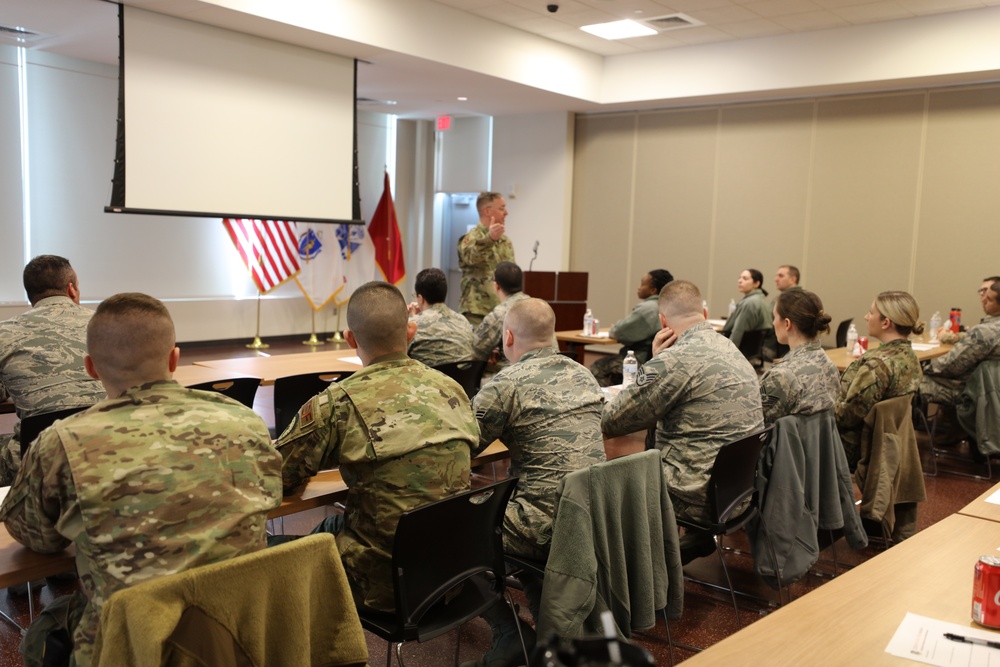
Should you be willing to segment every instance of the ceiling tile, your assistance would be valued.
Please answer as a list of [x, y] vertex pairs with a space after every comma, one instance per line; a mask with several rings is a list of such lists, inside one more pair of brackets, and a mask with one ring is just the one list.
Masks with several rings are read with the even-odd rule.
[[826, 29], [851, 25], [846, 21], [829, 10], [818, 10], [820, 11], [793, 14], [780, 17], [776, 17], [772, 20], [796, 32]]
[[913, 13], [901, 6], [898, 2], [886, 1], [833, 9], [836, 14], [853, 24], [858, 24], [913, 17]]
[[792, 32], [788, 28], [766, 19], [757, 19], [755, 20], [726, 24], [719, 28], [736, 38], [751, 38]]

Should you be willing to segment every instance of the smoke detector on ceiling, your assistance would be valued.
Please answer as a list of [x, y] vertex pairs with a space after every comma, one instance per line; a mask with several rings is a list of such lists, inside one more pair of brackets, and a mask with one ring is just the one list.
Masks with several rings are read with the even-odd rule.
[[657, 17], [641, 19], [637, 21], [659, 32], [663, 32], [685, 28], [701, 26], [706, 24], [686, 14], [680, 13], [676, 13]]

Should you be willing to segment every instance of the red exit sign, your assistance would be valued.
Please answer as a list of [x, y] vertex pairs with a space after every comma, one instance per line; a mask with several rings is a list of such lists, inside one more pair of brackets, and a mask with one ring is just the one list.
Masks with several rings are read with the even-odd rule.
[[436, 127], [437, 131], [445, 131], [450, 130], [452, 121], [452, 117], [448, 115], [437, 116]]

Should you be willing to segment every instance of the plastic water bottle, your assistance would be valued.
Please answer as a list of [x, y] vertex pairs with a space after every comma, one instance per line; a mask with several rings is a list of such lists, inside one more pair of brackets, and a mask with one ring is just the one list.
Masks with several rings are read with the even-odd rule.
[[736, 309], [736, 303], [734, 299], [731, 299], [731, 300], [728, 307], [728, 313], [729, 317], [732, 317]]
[[633, 351], [629, 350], [623, 362], [622, 373], [623, 377], [622, 388], [626, 388], [635, 382], [639, 365]]
[[858, 336], [858, 332], [856, 327], [852, 321], [849, 327], [846, 337], [846, 347], [849, 355], [859, 356], [861, 355], [854, 355], [855, 348], [857, 344]]
[[939, 331], [942, 325], [941, 317], [939, 312], [935, 311], [930, 320], [930, 343], [939, 342]]
[[593, 327], [593, 317], [592, 310], [588, 308], [585, 312], [583, 320], [582, 334], [586, 336], [592, 335]]

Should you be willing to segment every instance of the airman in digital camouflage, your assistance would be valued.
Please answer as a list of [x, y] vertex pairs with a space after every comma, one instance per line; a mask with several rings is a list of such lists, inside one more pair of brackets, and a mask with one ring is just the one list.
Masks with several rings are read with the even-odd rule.
[[502, 196], [495, 192], [484, 192], [478, 196], [476, 205], [480, 224], [460, 238], [457, 247], [460, 267], [462, 271], [461, 286], [462, 292], [459, 309], [474, 327], [480, 324], [485, 316], [500, 302], [492, 287], [493, 272], [501, 261], [515, 262], [514, 250], [509, 238], [505, 234], [506, 204]]
[[[566, 474], [606, 460], [600, 425], [604, 397], [595, 379], [585, 367], [550, 349], [556, 320], [552, 309], [544, 300], [527, 298], [511, 306], [504, 320], [503, 349], [511, 364], [495, 376], [475, 397], [474, 408], [480, 427], [479, 451], [483, 450], [498, 438], [510, 450], [512, 475], [519, 476], [518, 486], [506, 509], [503, 531], [505, 552], [543, 561], [548, 557], [558, 484]], [[498, 664], [521, 653], [521, 647], [516, 627], [508, 609], [500, 605], [483, 615], [491, 625], [495, 636], [491, 650], [478, 665]], [[541, 596], [541, 582], [531, 577], [521, 578], [531, 611], [536, 619]]]
[[[187, 389], [170, 379], [179, 357], [171, 317], [161, 302], [142, 294], [117, 294], [101, 303], [87, 326], [86, 372], [101, 381], [109, 398], [48, 428], [33, 444], [0, 511], [0, 517], [14, 538], [37, 552], [57, 552], [75, 543], [77, 567], [86, 596], [82, 617], [73, 634], [75, 665], [89, 666], [103, 603], [116, 591], [145, 580], [232, 558], [264, 548], [267, 513], [281, 503], [281, 459], [270, 441], [265, 423], [252, 410], [220, 394]], [[24, 645], [26, 658], [45, 642], [30, 631]]]
[[923, 380], [920, 385], [920, 394], [924, 399], [949, 405], [956, 405], [970, 376], [982, 361], [1000, 358], [1000, 277], [987, 277], [978, 291], [985, 315], [981, 322], [968, 331], [947, 354], [924, 363], [923, 370]]
[[[105, 391], [99, 382], [88, 376], [84, 368], [86, 326], [94, 312], [80, 306], [79, 280], [67, 259], [51, 255], [42, 255], [30, 260], [23, 272], [24, 287], [32, 310], [0, 323], [0, 401], [10, 399], [14, 404], [18, 419], [69, 408], [90, 406], [105, 397]], [[10, 485], [20, 465], [19, 422], [12, 434], [0, 435], [0, 485]]]
[[391, 570], [391, 545], [400, 514], [406, 511], [469, 489], [471, 450], [479, 441], [479, 430], [465, 391], [454, 380], [405, 355], [416, 324], [407, 321], [406, 303], [398, 290], [387, 283], [371, 281], [355, 291], [348, 306], [346, 339], [361, 358], [364, 368], [307, 401], [276, 443], [284, 461], [282, 474], [286, 493], [297, 488], [322, 469], [338, 466], [348, 487], [345, 515], [328, 518], [316, 528], [338, 533], [337, 543], [356, 600], [380, 611], [394, 609]]
[[[723, 445], [763, 428], [763, 419], [757, 375], [752, 367], [731, 341], [715, 332], [705, 320], [700, 291], [688, 281], [673, 281], [661, 290], [658, 304], [662, 329], [655, 337], [653, 347], [654, 357], [640, 368], [635, 383], [622, 390], [603, 410], [602, 427], [605, 436], [611, 437], [629, 434], [655, 426], [655, 443], [662, 455], [666, 483], [677, 516], [699, 523], [709, 522], [707, 484], [716, 455]], [[708, 532], [688, 531], [681, 540], [682, 560], [686, 561], [710, 552], [714, 545]]]
[[418, 273], [415, 282], [416, 301], [408, 306], [412, 321], [417, 324], [417, 330], [408, 347], [408, 356], [430, 367], [472, 359], [473, 331], [467, 319], [451, 309], [444, 303], [447, 296], [447, 278], [442, 270], [430, 267]]

